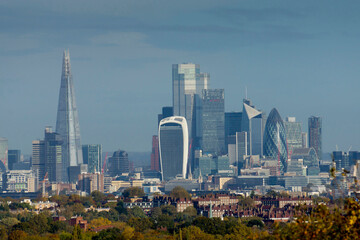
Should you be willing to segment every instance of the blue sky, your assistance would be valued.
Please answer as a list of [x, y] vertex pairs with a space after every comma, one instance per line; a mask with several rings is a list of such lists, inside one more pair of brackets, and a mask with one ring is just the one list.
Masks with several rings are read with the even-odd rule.
[[60, 85], [62, 53], [65, 48], [70, 50], [71, 61], [83, 143], [101, 143], [105, 151], [113, 151], [120, 148], [129, 151], [151, 151], [151, 135], [156, 134], [157, 116], [163, 106], [171, 105], [171, 63], [193, 62], [200, 64], [202, 72], [210, 72], [212, 88], [225, 88], [226, 111], [240, 111], [246, 88], [256, 107], [269, 113], [273, 107], [277, 108], [282, 117], [295, 116], [303, 125], [303, 131], [307, 131], [307, 118], [313, 114], [323, 117], [323, 151], [333, 151], [337, 144], [341, 150], [347, 150], [352, 145], [352, 150], [360, 150], [360, 95], [360, 47], [360, 1], [211, 1], [163, 1], [159, 0], [129, 1], [110, 0], [106, 1], [47, 1], [10, 1], [2, 0], [0, 7], [0, 136], [9, 138], [9, 147], [31, 154], [31, 140], [43, 138], [44, 126], [55, 126], [58, 95]]

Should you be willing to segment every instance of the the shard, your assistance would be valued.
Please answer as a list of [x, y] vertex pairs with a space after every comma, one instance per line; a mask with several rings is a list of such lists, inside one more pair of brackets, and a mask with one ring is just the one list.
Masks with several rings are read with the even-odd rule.
[[71, 70], [69, 51], [64, 50], [63, 60], [61, 82], [59, 97], [57, 116], [56, 128], [56, 132], [61, 135], [63, 140], [62, 149], [62, 182], [69, 182], [68, 169], [69, 166], [76, 166], [79, 164], [83, 163], [82, 155], [82, 151], [80, 139], [80, 128], [79, 124], [77, 107], [76, 106], [75, 95]]

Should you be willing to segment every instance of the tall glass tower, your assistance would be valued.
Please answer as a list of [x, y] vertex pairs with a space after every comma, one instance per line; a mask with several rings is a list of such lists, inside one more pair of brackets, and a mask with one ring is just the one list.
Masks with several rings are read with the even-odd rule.
[[286, 171], [288, 156], [287, 144], [285, 127], [278, 111], [274, 108], [270, 113], [266, 123], [264, 134], [264, 140], [263, 144], [264, 146], [264, 155], [274, 159], [279, 159], [279, 168], [280, 172]]
[[76, 166], [79, 164], [83, 163], [82, 153], [82, 149], [80, 141], [80, 128], [79, 124], [77, 107], [76, 106], [75, 95], [71, 70], [69, 51], [64, 51], [63, 60], [61, 82], [59, 97], [57, 116], [56, 128], [56, 132], [61, 135], [63, 140], [62, 149], [62, 161], [63, 165], [62, 170], [62, 181], [68, 182], [68, 170], [67, 172], [69, 166]]
[[309, 134], [308, 132], [309, 142], [308, 141], [309, 147], [310, 147], [314, 148], [319, 159], [321, 160], [322, 158], [322, 121], [321, 117], [311, 116], [308, 120], [308, 128]]

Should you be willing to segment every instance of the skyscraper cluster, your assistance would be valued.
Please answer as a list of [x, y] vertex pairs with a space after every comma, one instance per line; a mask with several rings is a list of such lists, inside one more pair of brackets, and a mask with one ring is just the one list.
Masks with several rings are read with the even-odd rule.
[[[210, 74], [200, 72], [200, 64], [185, 63], [172, 65], [172, 107], [164, 107], [162, 113], [158, 117], [159, 135], [152, 138], [151, 169], [162, 173], [163, 180], [176, 179], [180, 174], [183, 178], [201, 175], [201, 171], [212, 172], [200, 166], [211, 166], [204, 162], [210, 159], [224, 159], [240, 173], [242, 168], [250, 166], [256, 166], [256, 159], [267, 159], [276, 162], [276, 175], [286, 174], [288, 164], [294, 167], [295, 162], [290, 162], [294, 153], [305, 152], [309, 155], [315, 154], [315, 162], [319, 162], [321, 156], [321, 117], [309, 117], [309, 133], [302, 132], [301, 125], [294, 117], [288, 117], [283, 121], [277, 109], [273, 109], [268, 116], [262, 111], [256, 108], [248, 97], [243, 100], [242, 107], [242, 112], [225, 112], [225, 94], [224, 89], [210, 89]], [[306, 167], [319, 169], [319, 164], [305, 160]], [[186, 121], [186, 125], [180, 124], [182, 117]], [[229, 170], [217, 170], [219, 175]], [[186, 166], [186, 171], [181, 169], [182, 165]], [[184, 146], [186, 139], [189, 146]], [[187, 135], [183, 132], [187, 127]], [[187, 151], [187, 158], [183, 157]], [[176, 118], [179, 122], [173, 121]]]

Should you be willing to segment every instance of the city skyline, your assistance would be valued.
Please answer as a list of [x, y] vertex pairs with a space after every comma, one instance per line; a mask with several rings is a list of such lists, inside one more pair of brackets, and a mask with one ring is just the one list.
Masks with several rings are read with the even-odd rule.
[[[9, 149], [21, 149], [23, 154], [30, 154], [32, 140], [41, 138], [44, 126], [55, 126], [60, 58], [62, 50], [69, 48], [72, 53], [77, 101], [82, 128], [82, 144], [102, 144], [105, 151], [121, 148], [130, 151], [151, 151], [151, 137], [156, 134], [156, 117], [162, 107], [171, 105], [171, 65], [189, 62], [200, 65], [203, 72], [211, 74], [211, 88], [224, 88], [226, 93], [225, 112], [241, 111], [246, 86], [250, 98], [260, 110], [269, 114], [272, 108], [278, 108], [282, 117], [293, 116], [302, 124], [303, 132], [307, 132], [307, 119], [313, 115], [322, 117], [323, 152], [331, 152], [337, 144], [342, 151], [353, 145], [353, 149], [360, 149], [359, 133], [360, 127], [356, 120], [360, 115], [356, 103], [359, 84], [356, 80], [360, 74], [356, 68], [360, 61], [357, 46], [359, 31], [356, 27], [358, 3], [339, 5], [337, 9], [343, 14], [332, 19], [335, 7], [307, 2], [291, 6], [282, 1], [276, 6], [246, 3], [237, 4], [233, 2], [226, 5], [215, 14], [210, 12], [220, 6], [217, 2], [206, 3], [200, 1], [190, 13], [190, 21], [199, 12], [207, 21], [192, 25], [189, 20], [183, 22], [181, 27], [178, 14], [168, 22], [167, 29], [155, 29], [155, 26], [165, 26], [163, 21], [168, 15], [164, 13], [156, 17], [154, 13], [146, 14], [152, 18], [149, 23], [153, 28], [144, 24], [143, 18], [137, 15], [131, 16], [143, 3], [137, 5], [119, 3], [117, 7], [124, 7], [129, 13], [120, 10], [118, 14], [100, 7], [96, 12], [97, 3], [91, 2], [87, 10], [81, 10], [76, 3], [72, 11], [55, 4], [33, 4], [29, 10], [14, 3], [0, 3], [3, 8], [9, 10], [6, 16], [17, 21], [2, 21], [3, 37], [1, 41], [4, 48], [0, 53], [0, 64], [4, 67], [0, 73], [0, 110], [4, 117], [0, 118], [0, 136], [8, 139]], [[133, 19], [138, 20], [138, 25], [120, 26], [117, 30], [113, 24], [106, 31], [97, 26], [93, 32], [87, 29], [101, 16], [105, 19], [114, 19], [118, 21], [124, 17], [126, 23]], [[181, 35], [194, 37], [194, 46], [187, 41], [179, 41]], [[60, 23], [64, 17], [74, 20], [74, 26], [68, 31], [69, 22]], [[210, 37], [206, 44], [202, 44], [198, 31]], [[183, 8], [177, 4], [173, 6], [163, 3], [165, 9]], [[333, 30], [315, 20], [329, 21]], [[351, 109], [355, 109], [355, 116], [343, 118]], [[156, 41], [165, 33], [170, 33], [165, 41]], [[228, 17], [234, 17], [234, 24], [220, 13], [229, 13]], [[33, 14], [38, 15], [28, 23], [24, 20]], [[61, 35], [67, 35], [70, 39], [56, 38]], [[88, 25], [78, 18], [90, 20]], [[244, 40], [235, 44], [242, 34]], [[273, 28], [266, 26], [267, 19]], [[95, 11], [94, 17], [86, 15]], [[47, 12], [57, 13], [52, 17]], [[340, 121], [344, 127], [337, 127]], [[149, 119], [146, 123], [139, 119]], [[56, 34], [52, 28], [59, 29]], [[101, 24], [107, 25], [104, 19]]]

